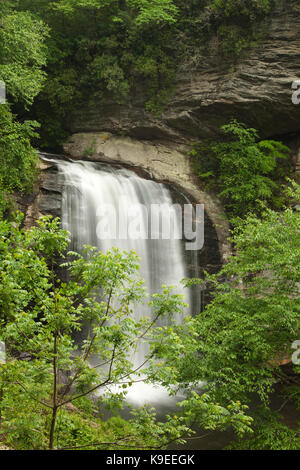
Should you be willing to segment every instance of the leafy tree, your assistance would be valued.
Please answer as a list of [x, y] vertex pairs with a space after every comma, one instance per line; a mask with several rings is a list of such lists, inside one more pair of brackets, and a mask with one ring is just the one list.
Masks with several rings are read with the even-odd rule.
[[272, 4], [272, 0], [236, 0], [211, 0], [211, 9], [216, 12], [223, 16], [228, 16], [226, 17], [235, 16], [242, 16], [249, 17], [254, 20], [254, 19], [269, 12]]
[[31, 145], [31, 138], [37, 137], [36, 129], [39, 125], [35, 122], [27, 121], [22, 124], [14, 120], [14, 118], [7, 105], [0, 105], [0, 217], [13, 204], [8, 195], [16, 191], [23, 192], [28, 192], [32, 189], [32, 185], [37, 173], [37, 157], [36, 152]]
[[178, 14], [178, 10], [176, 6], [172, 0], [154, 0], [150, 2], [149, 0], [128, 0], [127, 2], [128, 6], [137, 10], [138, 14], [136, 18], [136, 22], [137, 26], [153, 24], [159, 25], [160, 23], [171, 24], [176, 22], [176, 15]]
[[270, 14], [271, 9], [274, 4], [274, 0], [212, 0], [209, 7], [216, 25], [216, 31], [220, 44], [220, 49], [222, 53], [230, 57], [235, 61], [245, 54], [250, 47], [258, 44], [266, 36], [266, 28], [262, 29], [258, 27], [260, 21]]
[[48, 34], [48, 27], [40, 20], [33, 19], [29, 12], [20, 12], [12, 11], [1, 18], [0, 39], [0, 79], [6, 83], [8, 94], [16, 101], [21, 101], [28, 105], [32, 104], [34, 97], [40, 92], [46, 76], [44, 71], [42, 71], [42, 67], [46, 65], [46, 54], [44, 41]]
[[[59, 221], [46, 218], [40, 220], [38, 226], [24, 232], [20, 227], [21, 219], [20, 215], [13, 224], [6, 221], [0, 222], [0, 303], [1, 319], [0, 338], [7, 346], [7, 361], [0, 366], [0, 434], [7, 444], [15, 448], [27, 449], [38, 448], [163, 448], [171, 441], [182, 442], [191, 432], [190, 427], [193, 422], [201, 422], [207, 429], [224, 428], [232, 425], [240, 435], [250, 430], [251, 419], [245, 414], [246, 408], [237, 403], [230, 403], [225, 407], [212, 403], [207, 395], [200, 396], [195, 393], [182, 404], [182, 412], [167, 416], [164, 423], [157, 422], [153, 409], [143, 408], [135, 411], [127, 424], [121, 420], [113, 421], [111, 431], [97, 416], [105, 404], [114, 410], [118, 409], [124, 400], [127, 389], [143, 374], [148, 382], [157, 382], [157, 370], [165, 377], [172, 376], [172, 368], [164, 366], [163, 361], [157, 362], [153, 359], [161, 347], [163, 327], [155, 327], [158, 319], [180, 313], [184, 305], [181, 296], [173, 295], [168, 287], [163, 293], [154, 295], [151, 301], [153, 319], [145, 317], [135, 320], [131, 314], [136, 304], [145, 301], [144, 283], [137, 278], [138, 258], [134, 253], [126, 254], [115, 249], [105, 254], [86, 246], [83, 256], [70, 252], [71, 260], [64, 263], [70, 277], [68, 284], [58, 278], [57, 259], [63, 257], [69, 241], [67, 233], [59, 228]], [[133, 364], [129, 357], [142, 341], [151, 341], [151, 350], [143, 363]], [[183, 330], [177, 348], [190, 337], [189, 331], [184, 337]], [[74, 339], [85, 331], [80, 348]], [[93, 394], [93, 401], [87, 398]]]
[[[41, 69], [46, 63], [46, 54], [44, 41], [48, 34], [48, 27], [39, 20], [34, 19], [29, 12], [18, 12], [14, 10], [17, 2], [4, 0], [0, 6], [1, 21], [0, 30], [0, 80], [5, 82], [8, 99], [14, 104], [18, 103], [21, 109], [30, 105], [35, 97], [40, 91], [45, 80], [45, 72]], [[32, 184], [37, 174], [36, 167], [36, 153], [31, 146], [31, 139], [37, 137], [37, 123], [33, 121], [27, 121], [22, 124], [16, 120], [16, 116], [11, 113], [9, 103], [0, 105], [0, 216], [10, 207], [11, 203], [9, 196], [14, 191], [26, 192], [32, 190]]]
[[[47, 23], [51, 29], [51, 35], [47, 41], [47, 81], [34, 107], [33, 116], [44, 124], [41, 130], [42, 146], [50, 148], [62, 142], [67, 136], [67, 125], [70, 114], [79, 109], [83, 103], [106, 105], [112, 102], [123, 104], [129, 99], [129, 91], [135, 88], [139, 76], [141, 85], [146, 89], [148, 110], [156, 113], [161, 112], [168, 90], [174, 67], [172, 60], [166, 52], [169, 39], [166, 32], [176, 21], [177, 9], [171, 0], [155, 2], [143, 1], [117, 1], [108, 0], [104, 2], [63, 0], [53, 2], [49, 0], [24, 0], [18, 4], [18, 9], [32, 14], [40, 21]], [[144, 60], [151, 63], [151, 73], [146, 72], [140, 63]], [[156, 47], [159, 52], [148, 58], [149, 50], [156, 51]], [[153, 28], [158, 30], [153, 36]]]
[[118, 14], [114, 17], [114, 21], [118, 22], [122, 22], [122, 12], [128, 11], [127, 15], [131, 14], [137, 26], [141, 26], [145, 24], [149, 24], [172, 23], [176, 21], [175, 17], [178, 11], [172, 0], [155, 0], [151, 1], [147, 0], [128, 0], [116, 2], [110, 0], [100, 3], [96, 0], [83, 0], [79, 1], [73, 0], [60, 0], [52, 3], [51, 6], [54, 10], [61, 11], [68, 14], [72, 14], [77, 8], [100, 10], [110, 8]]
[[[230, 123], [221, 127], [226, 140], [219, 142], [207, 142], [203, 144], [195, 144], [194, 148], [190, 153], [194, 160], [196, 169], [200, 177], [211, 186], [215, 186], [219, 191], [219, 195], [223, 200], [226, 208], [230, 216], [242, 216], [252, 210], [258, 211], [261, 201], [282, 204], [282, 199], [278, 199], [279, 186], [274, 179], [279, 161], [286, 159], [289, 152], [288, 148], [280, 142], [272, 140], [265, 140], [259, 141], [257, 131], [233, 120]], [[279, 171], [276, 176], [281, 176]]]
[[[194, 351], [190, 347], [188, 355], [182, 350], [182, 360], [171, 356], [170, 361], [182, 375], [182, 381], [189, 382], [200, 380], [205, 381], [207, 392], [219, 403], [224, 406], [229, 400], [240, 400], [249, 406], [254, 400], [261, 404], [260, 408], [256, 405], [249, 414], [254, 418], [254, 432], [250, 438], [240, 442], [238, 448], [275, 449], [298, 449], [300, 424], [297, 429], [290, 429], [283, 421], [281, 413], [288, 402], [292, 402], [299, 410], [300, 398], [299, 365], [292, 365], [293, 344], [299, 339], [300, 323], [300, 269], [299, 265], [300, 251], [300, 212], [287, 207], [283, 212], [278, 213], [270, 209], [266, 209], [261, 219], [252, 214], [232, 232], [236, 253], [218, 274], [211, 276], [207, 275], [204, 282], [211, 290], [213, 298], [202, 313], [191, 321], [191, 330], [199, 339]], [[276, 387], [281, 387], [282, 405], [277, 413], [273, 412], [269, 401]], [[289, 197], [300, 203], [300, 187], [294, 184], [292, 189], [288, 190]], [[203, 283], [203, 280], [187, 281], [187, 285], [195, 283]], [[165, 348], [173, 349], [166, 338]]]

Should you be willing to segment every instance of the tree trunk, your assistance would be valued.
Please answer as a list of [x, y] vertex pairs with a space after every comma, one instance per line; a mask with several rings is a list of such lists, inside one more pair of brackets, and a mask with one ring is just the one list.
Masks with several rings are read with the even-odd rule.
[[58, 335], [56, 332], [54, 335], [53, 362], [53, 399], [52, 416], [50, 429], [49, 440], [49, 449], [53, 451], [54, 445], [54, 437], [56, 421], [57, 411], [58, 408], [57, 403], [57, 348], [57, 339]]
[[54, 449], [54, 434], [56, 421], [57, 411], [57, 407], [54, 407], [52, 411], [52, 415], [50, 431], [49, 438], [49, 449], [52, 450]]

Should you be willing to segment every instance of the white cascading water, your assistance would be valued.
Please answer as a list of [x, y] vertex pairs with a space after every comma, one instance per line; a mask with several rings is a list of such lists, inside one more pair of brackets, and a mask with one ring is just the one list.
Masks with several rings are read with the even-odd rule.
[[[62, 222], [64, 228], [70, 232], [72, 237], [72, 250], [80, 252], [83, 245], [89, 245], [96, 246], [105, 252], [114, 246], [127, 251], [133, 250], [141, 257], [140, 272], [141, 276], [145, 281], [149, 295], [161, 291], [161, 284], [178, 286], [174, 292], [184, 294], [185, 300], [190, 306], [192, 299], [192, 293], [180, 286], [180, 281], [187, 275], [182, 242], [178, 239], [165, 240], [137, 239], [109, 239], [105, 240], [97, 238], [97, 225], [99, 221], [99, 208], [108, 205], [115, 207], [117, 214], [120, 202], [128, 205], [142, 204], [148, 208], [152, 205], [165, 204], [171, 207], [174, 203], [170, 191], [165, 185], [149, 180], [140, 177], [133, 172], [122, 168], [116, 168], [103, 164], [82, 161], [72, 162], [55, 159], [63, 185]], [[160, 405], [170, 403], [168, 393], [160, 387], [156, 387], [140, 382], [131, 387], [127, 396], [128, 403], [139, 406], [149, 402]], [[141, 364], [146, 351], [141, 346], [137, 356], [133, 360]], [[134, 311], [136, 316], [145, 316], [145, 305]], [[179, 214], [175, 214], [174, 218], [175, 222], [175, 230], [180, 228]], [[145, 228], [148, 222], [144, 220]]]

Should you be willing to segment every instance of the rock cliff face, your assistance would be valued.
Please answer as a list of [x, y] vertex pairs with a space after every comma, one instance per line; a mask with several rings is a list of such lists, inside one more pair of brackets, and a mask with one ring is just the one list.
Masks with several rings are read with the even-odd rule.
[[29, 228], [34, 225], [35, 225], [38, 218], [43, 216], [50, 215], [54, 217], [61, 217], [62, 188], [58, 178], [57, 177], [57, 168], [53, 163], [45, 161], [41, 159], [39, 165], [40, 174], [33, 191], [31, 195], [22, 195], [16, 194], [15, 198], [17, 203], [18, 209], [22, 211], [25, 215], [24, 224], [25, 228]]
[[292, 82], [300, 78], [300, 5], [295, 1], [279, 0], [272, 14], [263, 25], [257, 26], [266, 33], [265, 39], [235, 64], [221, 55], [217, 39], [212, 39], [204, 52], [189, 60], [183, 59], [177, 75], [174, 92], [161, 118], [155, 119], [145, 112], [143, 94], [138, 86], [129, 103], [123, 106], [110, 105], [89, 107], [80, 110], [72, 120], [70, 125], [72, 132], [96, 132], [100, 130], [115, 133], [123, 132], [130, 136], [149, 140], [158, 139], [171, 146], [180, 142], [189, 143], [192, 138], [199, 138], [217, 134], [220, 126], [233, 116], [240, 121], [258, 129], [263, 137], [289, 134], [300, 131], [300, 106], [292, 104]]

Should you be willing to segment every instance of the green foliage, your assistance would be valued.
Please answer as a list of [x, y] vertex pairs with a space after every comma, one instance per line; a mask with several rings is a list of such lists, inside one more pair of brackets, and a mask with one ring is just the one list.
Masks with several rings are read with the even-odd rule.
[[14, 11], [1, 18], [0, 39], [0, 79], [6, 83], [8, 94], [16, 101], [21, 101], [28, 105], [32, 104], [34, 97], [40, 92], [46, 76], [44, 71], [42, 71], [42, 67], [46, 65], [46, 53], [44, 41], [48, 34], [48, 27], [42, 22], [32, 18], [30, 12], [16, 12]]
[[213, 13], [214, 19], [217, 24], [217, 35], [220, 41], [220, 47], [222, 52], [234, 58], [238, 58], [249, 48], [256, 45], [265, 35], [265, 31], [259, 28], [258, 24], [260, 20], [270, 13], [273, 0], [213, 0], [210, 7]]
[[[169, 327], [155, 327], [158, 320], [180, 313], [185, 305], [181, 296], [173, 294], [170, 288], [165, 287], [163, 293], [154, 295], [150, 303], [154, 318], [142, 317], [135, 320], [131, 314], [135, 305], [145, 301], [143, 282], [137, 277], [138, 259], [134, 253], [126, 253], [113, 249], [105, 254], [92, 247], [85, 247], [83, 255], [68, 253], [71, 260], [64, 263], [70, 278], [68, 284], [61, 281], [57, 274], [57, 260], [64, 257], [69, 242], [68, 233], [60, 229], [58, 219], [42, 218], [37, 226], [28, 231], [21, 229], [22, 215], [13, 222], [0, 221], [0, 307], [1, 315], [0, 338], [7, 346], [6, 364], [0, 364], [0, 434], [5, 443], [17, 449], [44, 449], [79, 447], [114, 449], [131, 448], [163, 448], [171, 441], [181, 442], [192, 432], [190, 426], [199, 416], [209, 429], [224, 428], [233, 425], [241, 435], [250, 430], [251, 420], [245, 414], [245, 408], [236, 403], [224, 408], [211, 402], [208, 396], [202, 397], [194, 394], [182, 404], [182, 411], [167, 417], [165, 422], [157, 422], [155, 413], [147, 407], [134, 412], [127, 424], [120, 419], [117, 426], [102, 422], [98, 417], [105, 405], [115, 411], [122, 405], [128, 388], [143, 375], [148, 382], [160, 383], [160, 377], [169, 375], [168, 367], [154, 359], [161, 346], [162, 335]], [[150, 353], [143, 364], [132, 364], [129, 358], [138, 345], [146, 341], [151, 343]], [[79, 348], [74, 337], [83, 331], [85, 325], [90, 325]], [[171, 383], [178, 385], [174, 376]]]
[[228, 212], [231, 217], [242, 216], [251, 211], [259, 211], [261, 202], [282, 203], [282, 199], [278, 199], [279, 185], [274, 180], [275, 176], [281, 176], [277, 169], [280, 161], [287, 158], [289, 151], [287, 147], [278, 141], [270, 140], [259, 141], [257, 131], [233, 120], [220, 128], [227, 139], [222, 142], [207, 142], [203, 144], [196, 144], [190, 153], [194, 160], [196, 170], [200, 177], [210, 186], [216, 186]]
[[93, 61], [88, 65], [87, 70], [86, 82], [88, 83], [97, 89], [95, 96], [97, 98], [103, 99], [105, 95], [105, 91], [112, 93], [114, 100], [118, 103], [122, 103], [128, 95], [129, 89], [128, 81], [125, 79], [124, 72], [118, 63], [118, 57], [106, 54], [101, 54], [103, 55], [95, 57]]
[[180, 8], [181, 14], [178, 24], [178, 32], [179, 40], [184, 41], [183, 45], [187, 55], [189, 50], [192, 55], [196, 53], [200, 46], [203, 50], [209, 39], [216, 36], [218, 39], [218, 47], [220, 55], [225, 56], [231, 65], [243, 57], [250, 48], [255, 46], [266, 36], [268, 24], [266, 21], [276, 0], [191, 0], [187, 2], [177, 0], [176, 3]]
[[109, 9], [117, 15], [112, 19], [116, 22], [123, 22], [122, 13], [124, 11], [132, 15], [132, 19], [138, 27], [151, 24], [172, 23], [175, 21], [175, 17], [178, 11], [172, 0], [155, 0], [151, 1], [145, 0], [126, 0], [123, 2], [119, 2], [119, 6], [115, 6], [115, 2], [112, 0], [107, 0], [101, 4], [96, 0], [83, 0], [79, 1], [75, 0], [59, 0], [61, 1], [52, 2], [50, 8], [65, 14], [74, 14], [78, 8], [96, 10]]
[[[42, 69], [46, 64], [46, 51], [44, 43], [49, 31], [47, 26], [39, 20], [33, 18], [29, 12], [17, 12], [14, 8], [17, 2], [13, 1], [2, 1], [0, 8], [1, 17], [0, 38], [0, 79], [6, 83], [7, 98], [14, 104], [18, 103], [20, 110], [31, 105], [36, 95], [40, 92], [46, 77], [45, 73]], [[31, 190], [33, 182], [37, 174], [36, 167], [37, 160], [35, 152], [31, 146], [31, 139], [37, 137], [38, 124], [33, 121], [18, 122], [12, 114], [8, 104], [0, 104], [0, 217], [12, 206], [12, 200], [8, 197], [13, 191], [25, 192]]]
[[143, 56], [137, 58], [135, 65], [135, 69], [141, 74], [146, 83], [148, 101], [146, 103], [146, 110], [154, 115], [158, 117], [162, 114], [165, 104], [168, 100], [172, 92], [172, 88], [175, 70], [174, 60], [166, 55], [162, 48], [155, 46], [148, 46], [145, 51]]
[[211, 9], [218, 14], [227, 17], [237, 17], [243, 16], [248, 18], [252, 21], [255, 21], [258, 17], [263, 15], [269, 13], [272, 4], [272, 0], [211, 0]]
[[218, 28], [218, 38], [220, 42], [221, 51], [227, 56], [240, 57], [250, 46], [254, 46], [256, 43], [256, 39], [249, 37], [249, 35], [241, 34], [242, 27], [238, 25], [223, 25]]
[[30, 142], [31, 138], [36, 137], [36, 129], [39, 125], [35, 122], [27, 121], [23, 124], [13, 120], [13, 116], [10, 111], [7, 105], [0, 105], [0, 215], [2, 215], [9, 206], [9, 202], [8, 195], [15, 191], [24, 192], [31, 191], [33, 183], [37, 174], [37, 158], [36, 153], [31, 146]]
[[176, 22], [176, 17], [178, 13], [178, 8], [174, 4], [173, 0], [154, 0], [150, 2], [147, 0], [128, 0], [127, 3], [129, 7], [134, 9], [138, 11], [138, 14], [136, 18], [136, 23], [138, 27], [145, 25], [158, 25], [163, 23], [168, 24], [172, 24]]
[[[44, 122], [41, 134], [43, 147], [56, 147], [66, 138], [68, 119], [71, 113], [81, 109], [82, 104], [103, 105], [114, 103], [123, 104], [128, 102], [130, 91], [134, 91], [137, 83], [141, 84], [145, 91], [145, 106], [150, 113], [160, 114], [170, 94], [169, 90], [175, 67], [173, 63], [166, 35], [176, 21], [178, 10], [171, 0], [158, 1], [130, 0], [119, 2], [108, 0], [104, 2], [63, 0], [53, 2], [49, 0], [22, 1], [17, 7], [22, 11], [28, 12], [51, 27], [51, 34], [47, 41], [47, 80], [31, 114], [38, 120]], [[152, 35], [154, 27], [157, 33]]]
[[250, 438], [240, 439], [235, 443], [231, 444], [230, 449], [239, 450], [262, 450], [299, 450], [300, 440], [299, 433], [284, 423], [280, 414], [275, 412], [273, 413], [263, 407], [255, 420], [254, 432]]
[[[292, 403], [299, 409], [300, 399], [299, 368], [291, 363], [293, 342], [299, 339], [300, 327], [300, 270], [299, 266], [300, 248], [300, 213], [289, 208], [280, 213], [267, 209], [261, 219], [251, 215], [234, 231], [232, 240], [235, 246], [236, 253], [216, 276], [207, 275], [205, 281], [211, 289], [213, 299], [201, 315], [192, 320], [191, 330], [200, 339], [193, 355], [184, 355], [181, 367], [183, 381], [202, 380], [206, 382], [206, 389], [222, 406], [230, 400], [240, 400], [247, 405], [255, 399], [263, 406], [249, 413], [254, 419], [254, 433], [250, 439], [242, 440], [237, 447], [267, 449], [291, 449], [299, 445], [299, 428], [292, 429], [282, 424], [282, 416], [271, 412], [270, 397], [276, 386], [281, 386], [282, 402], [282, 410], [287, 402]], [[300, 196], [300, 187], [294, 184], [288, 195], [299, 202]], [[282, 368], [281, 363], [290, 361], [288, 368]], [[176, 366], [180, 369], [180, 361]]]

